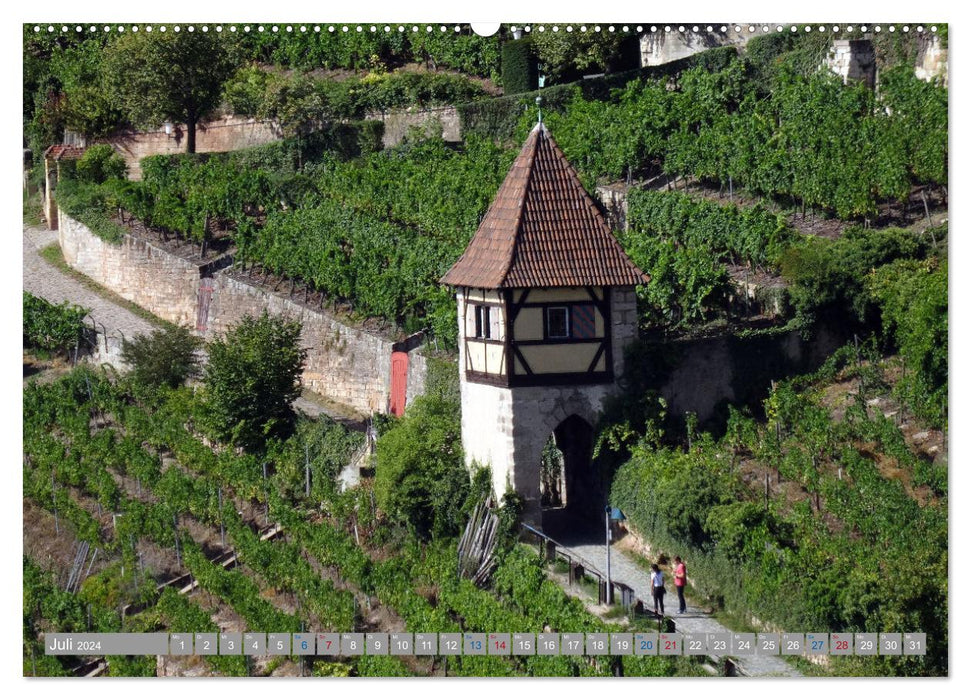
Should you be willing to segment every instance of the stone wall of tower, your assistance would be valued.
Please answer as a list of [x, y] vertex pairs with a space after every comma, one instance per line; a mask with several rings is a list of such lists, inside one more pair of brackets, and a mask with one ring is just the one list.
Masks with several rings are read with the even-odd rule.
[[[525, 521], [538, 524], [541, 518], [540, 499], [541, 457], [544, 446], [555, 429], [571, 415], [576, 415], [595, 427], [606, 400], [616, 389], [616, 382], [607, 384], [524, 387], [510, 388], [467, 382], [463, 370], [460, 374], [462, 409], [462, 439], [466, 462], [470, 467], [474, 463], [491, 468], [495, 494], [500, 497], [511, 486], [526, 502]], [[637, 332], [636, 299], [633, 288], [612, 288], [611, 293], [611, 334], [615, 377], [621, 376], [624, 369], [624, 350], [635, 339]], [[464, 338], [459, 336], [459, 357], [464, 357]], [[458, 293], [458, 309], [463, 307], [461, 292]]]
[[637, 338], [638, 330], [637, 301], [634, 287], [616, 287], [611, 290], [611, 315], [614, 376], [618, 378], [623, 375], [625, 369], [624, 362], [624, 350]]
[[861, 81], [869, 87], [874, 87], [876, 80], [876, 55], [871, 41], [867, 39], [857, 40], [834, 40], [826, 64], [830, 70], [840, 76], [844, 82]]

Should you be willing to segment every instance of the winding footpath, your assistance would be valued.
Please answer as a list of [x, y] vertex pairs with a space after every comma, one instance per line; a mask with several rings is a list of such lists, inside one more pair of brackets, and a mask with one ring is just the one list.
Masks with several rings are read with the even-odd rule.
[[40, 227], [29, 227], [25, 225], [23, 229], [23, 289], [50, 302], [57, 304], [67, 301], [90, 310], [90, 317], [105, 328], [110, 335], [121, 333], [127, 338], [150, 333], [156, 328], [153, 324], [111, 301], [104, 298], [50, 264], [39, 255], [39, 250], [58, 241], [57, 232]]
[[[710, 614], [696, 607], [689, 599], [686, 614], [677, 614], [677, 597], [673, 583], [668, 583], [670, 576], [665, 573], [668, 593], [665, 597], [666, 614], [673, 619], [678, 633], [732, 633]], [[640, 599], [650, 606], [650, 574], [638, 562], [616, 547], [611, 547], [611, 578], [632, 587]], [[795, 677], [803, 675], [779, 656], [732, 656], [736, 664], [746, 676], [769, 677]], [[604, 541], [582, 536], [561, 536], [556, 539], [569, 550], [592, 564], [602, 572], [606, 570], [606, 557]], [[687, 568], [690, 580], [690, 561]], [[711, 659], [719, 659], [711, 654]]]
[[[66, 301], [90, 310], [88, 315], [111, 336], [132, 339], [136, 336], [148, 334], [156, 330], [157, 326], [116, 303], [101, 296], [40, 257], [39, 250], [58, 243], [58, 234], [43, 227], [23, 226], [23, 289], [52, 303], [58, 304]], [[352, 428], [361, 429], [360, 420], [343, 415], [332, 406], [324, 406], [302, 395], [294, 401], [293, 407], [313, 418], [323, 414]]]

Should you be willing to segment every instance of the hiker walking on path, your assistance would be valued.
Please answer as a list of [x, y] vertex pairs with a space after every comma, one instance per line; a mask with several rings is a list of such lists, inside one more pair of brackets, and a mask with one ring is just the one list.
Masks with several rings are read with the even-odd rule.
[[676, 556], [673, 575], [679, 601], [679, 614], [684, 614], [686, 611], [686, 604], [684, 596], [684, 589], [686, 582], [686, 566], [680, 556]]
[[663, 579], [663, 575], [657, 564], [651, 564], [651, 577], [652, 595], [654, 603], [654, 610], [657, 615], [660, 608], [660, 615], [664, 616], [664, 604], [663, 599], [665, 592]]

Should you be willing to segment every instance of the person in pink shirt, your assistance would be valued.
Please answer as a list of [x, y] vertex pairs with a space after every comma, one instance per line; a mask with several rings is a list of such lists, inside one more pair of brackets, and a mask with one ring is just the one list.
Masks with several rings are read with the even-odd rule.
[[677, 591], [679, 602], [679, 613], [683, 615], [686, 611], [686, 604], [684, 596], [684, 589], [686, 582], [686, 566], [680, 556], [675, 556], [674, 581]]

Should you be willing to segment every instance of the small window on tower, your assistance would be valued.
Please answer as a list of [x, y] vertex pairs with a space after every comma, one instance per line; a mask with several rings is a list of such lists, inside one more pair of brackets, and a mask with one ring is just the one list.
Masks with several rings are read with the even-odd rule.
[[547, 337], [550, 339], [561, 339], [569, 337], [569, 319], [567, 307], [550, 307], [546, 309], [546, 323]]
[[490, 310], [489, 306], [475, 305], [475, 338], [491, 338]]

